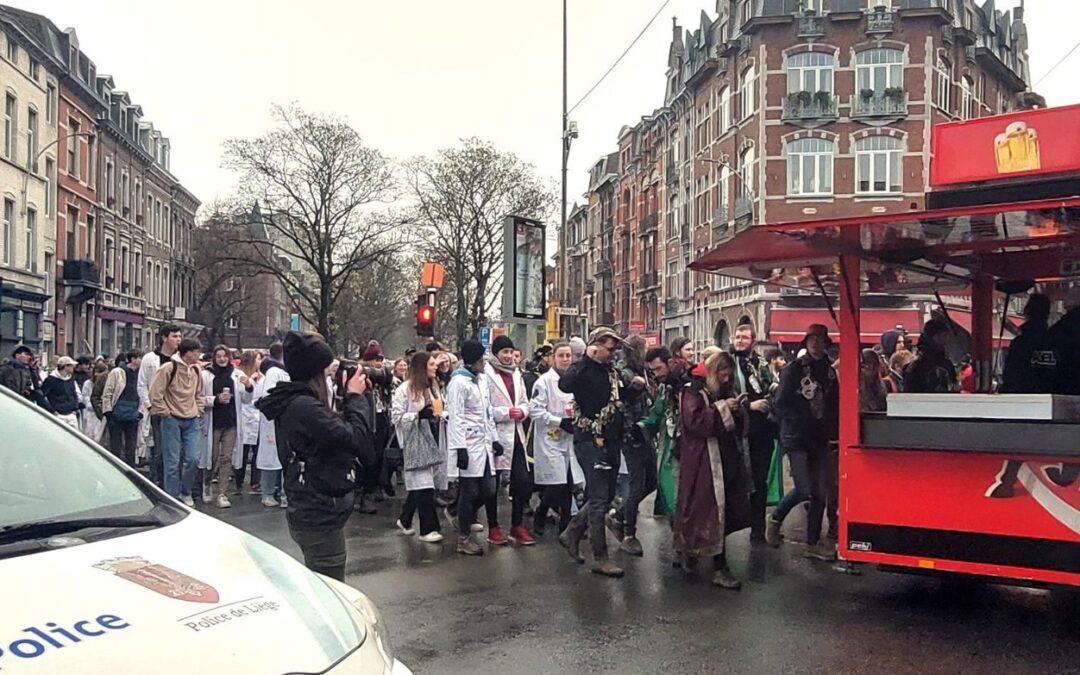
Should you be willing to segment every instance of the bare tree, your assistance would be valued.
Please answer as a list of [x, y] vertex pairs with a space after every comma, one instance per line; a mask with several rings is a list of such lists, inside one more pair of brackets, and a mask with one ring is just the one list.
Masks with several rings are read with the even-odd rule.
[[229, 320], [240, 318], [243, 311], [244, 299], [242, 287], [236, 280], [254, 271], [248, 264], [234, 260], [223, 247], [222, 242], [234, 237], [234, 219], [222, 210], [220, 205], [214, 205], [208, 218], [192, 231], [192, 251], [195, 262], [194, 289], [194, 305], [198, 321], [205, 325], [204, 338], [209, 346], [224, 341]]
[[368, 340], [375, 339], [385, 347], [388, 339], [393, 335], [402, 331], [410, 322], [412, 304], [416, 297], [417, 281], [415, 273], [420, 267], [403, 251], [396, 251], [355, 274], [342, 293], [337, 311], [341, 337], [338, 346], [340, 353], [354, 355], [360, 354]]
[[376, 208], [394, 198], [395, 179], [389, 160], [378, 151], [365, 145], [356, 130], [339, 118], [309, 113], [295, 106], [272, 108], [278, 127], [259, 137], [226, 141], [224, 165], [240, 174], [239, 201], [260, 204], [270, 246], [244, 247], [252, 241], [249, 228], [237, 230], [235, 255], [260, 270], [275, 275], [299, 301], [298, 311], [334, 346], [341, 338], [336, 309], [357, 274], [402, 246], [402, 227], [390, 212]]
[[476, 138], [467, 138], [456, 147], [441, 150], [433, 156], [415, 158], [406, 163], [409, 190], [415, 202], [415, 217], [425, 254], [447, 266], [447, 290], [454, 293], [453, 312], [454, 331], [458, 341], [474, 335], [479, 327], [485, 324], [501, 294], [504, 248], [502, 227], [504, 217], [512, 214], [544, 220], [552, 211], [555, 201], [553, 186], [539, 178], [534, 167], [512, 153], [500, 151], [492, 144]]

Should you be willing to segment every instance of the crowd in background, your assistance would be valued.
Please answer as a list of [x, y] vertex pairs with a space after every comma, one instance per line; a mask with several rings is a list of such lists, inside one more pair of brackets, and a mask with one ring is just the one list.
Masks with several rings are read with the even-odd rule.
[[[678, 564], [691, 573], [708, 561], [714, 584], [734, 590], [741, 585], [727, 567], [726, 537], [747, 528], [753, 544], [781, 545], [784, 520], [797, 505], [807, 503], [806, 556], [827, 561], [836, 559], [838, 487], [839, 378], [836, 349], [825, 325], [811, 325], [793, 354], [759, 342], [752, 325], [737, 326], [730, 345], [697, 352], [688, 338], [648, 350], [642, 336], [624, 338], [601, 326], [587, 337], [542, 345], [528, 360], [507, 336], [497, 336], [488, 349], [469, 339], [454, 353], [436, 341], [391, 361], [370, 341], [358, 360], [338, 359], [320, 335], [293, 333], [264, 351], [202, 346], [172, 325], [162, 326], [154, 351], [121, 353], [114, 360], [60, 357], [44, 377], [31, 349], [20, 346], [0, 369], [0, 383], [77, 428], [183, 502], [224, 509], [243, 491], [259, 495], [265, 508], [285, 508], [290, 532], [312, 568], [341, 579], [345, 563], [344, 524], [353, 513], [375, 514], [374, 502], [402, 497], [395, 528], [430, 545], [442, 542], [444, 525], [456, 532], [457, 553], [482, 556], [489, 547], [533, 546], [551, 530], [575, 562], [586, 562], [581, 543], [588, 538], [594, 573], [617, 578], [624, 573], [608, 550], [609, 534], [626, 557], [645, 555], [637, 531], [642, 501], [655, 492], [653, 515], [668, 520]], [[865, 413], [884, 411], [889, 393], [973, 392], [971, 359], [954, 364], [947, 353], [955, 326], [937, 317], [924, 324], [917, 345], [900, 325], [860, 354], [859, 407]], [[1076, 357], [1080, 320], [1075, 310], [1049, 328], [1049, 302], [1035, 294], [1027, 304], [1027, 320], [1008, 352], [998, 389], [1003, 392], [1077, 393]], [[1004, 497], [1014, 481], [1006, 465], [997, 491]], [[499, 507], [504, 491], [510, 502], [509, 520]]]

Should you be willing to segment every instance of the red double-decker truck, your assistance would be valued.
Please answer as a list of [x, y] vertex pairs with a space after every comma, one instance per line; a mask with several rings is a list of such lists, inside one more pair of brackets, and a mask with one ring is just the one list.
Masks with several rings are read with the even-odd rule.
[[[1033, 584], [1080, 586], [1080, 396], [991, 393], [1000, 368], [1003, 328], [994, 314], [1006, 314], [1004, 299], [1034, 287], [1047, 294], [1068, 293], [1080, 280], [1080, 106], [1025, 111], [934, 127], [930, 181], [925, 210], [896, 214], [754, 226], [694, 262], [693, 269], [781, 285], [808, 272], [836, 309], [840, 348], [840, 496], [838, 553], [843, 560], [896, 568], [969, 574]], [[970, 297], [971, 314], [970, 351], [976, 394], [890, 394], [885, 413], [860, 413], [858, 397], [862, 298], [874, 292], [923, 293]]]

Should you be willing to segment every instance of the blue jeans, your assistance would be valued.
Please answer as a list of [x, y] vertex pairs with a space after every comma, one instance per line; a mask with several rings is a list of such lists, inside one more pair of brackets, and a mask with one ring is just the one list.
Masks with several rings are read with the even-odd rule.
[[282, 470], [260, 470], [261, 475], [260, 488], [261, 494], [263, 499], [274, 498], [275, 494], [281, 486], [282, 478]]
[[160, 423], [160, 434], [163, 446], [162, 453], [164, 468], [164, 489], [172, 497], [190, 496], [197, 470], [199, 440], [202, 430], [199, 418], [184, 419], [172, 417], [164, 417]]

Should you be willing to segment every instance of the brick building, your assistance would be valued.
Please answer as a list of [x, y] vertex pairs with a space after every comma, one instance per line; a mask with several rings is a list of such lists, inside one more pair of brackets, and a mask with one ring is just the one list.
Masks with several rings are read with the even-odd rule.
[[[27, 195], [46, 214], [48, 237], [40, 239], [42, 287], [48, 299], [41, 303], [44, 328], [39, 345], [48, 354], [114, 353], [133, 347], [150, 347], [157, 328], [164, 320], [180, 323], [188, 334], [198, 334], [202, 327], [185, 322], [192, 298], [193, 264], [190, 249], [190, 234], [199, 202], [170, 171], [170, 141], [143, 118], [143, 109], [107, 75], [98, 74], [95, 63], [81, 50], [75, 29], [60, 30], [45, 16], [0, 5], [0, 19], [13, 40], [24, 39], [31, 65], [41, 76], [36, 87], [42, 92], [36, 110], [46, 110], [40, 165], [30, 183], [41, 195]], [[21, 311], [19, 340], [33, 341], [26, 308]], [[3, 83], [11, 90], [17, 80], [5, 75]], [[15, 182], [0, 174], [5, 190]]]
[[[613, 287], [612, 322], [626, 332], [643, 332], [665, 342], [677, 335], [691, 335], [699, 347], [726, 341], [737, 323], [752, 322], [763, 338], [785, 341], [798, 325], [810, 319], [831, 323], [818, 298], [769, 290], [759, 284], [689, 272], [687, 264], [754, 223], [796, 221], [845, 215], [888, 213], [921, 208], [928, 183], [931, 125], [1009, 111], [1017, 94], [1028, 89], [1027, 37], [1022, 8], [1002, 14], [990, 0], [980, 6], [970, 0], [741, 0], [718, 0], [715, 18], [703, 12], [694, 31], [673, 25], [663, 106], [620, 132], [616, 167], [607, 184], [616, 185], [612, 251], [601, 227], [589, 229], [597, 272], [610, 266]], [[917, 329], [929, 310], [926, 298], [878, 296], [863, 301], [872, 324], [900, 321]], [[583, 287], [578, 309], [596, 305]], [[591, 179], [588, 200], [600, 199], [599, 187]]]

